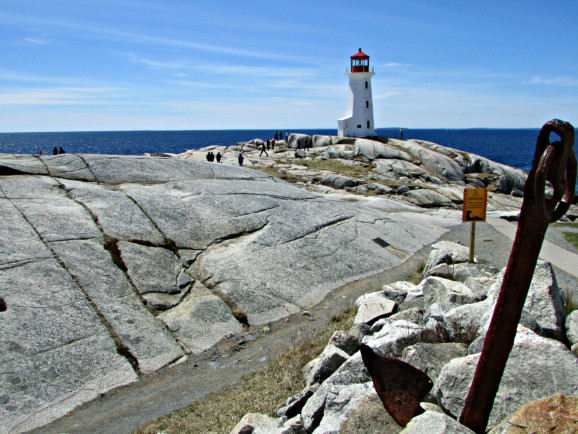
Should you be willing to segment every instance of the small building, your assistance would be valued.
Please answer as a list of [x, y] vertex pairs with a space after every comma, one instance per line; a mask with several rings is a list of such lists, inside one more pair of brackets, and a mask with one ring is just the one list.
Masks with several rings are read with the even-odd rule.
[[338, 119], [338, 136], [347, 137], [375, 136], [372, 95], [371, 78], [375, 74], [369, 65], [369, 56], [362, 52], [361, 47], [358, 52], [351, 56], [351, 64], [350, 68], [346, 68], [346, 74], [349, 78], [349, 89], [347, 113], [344, 117]]

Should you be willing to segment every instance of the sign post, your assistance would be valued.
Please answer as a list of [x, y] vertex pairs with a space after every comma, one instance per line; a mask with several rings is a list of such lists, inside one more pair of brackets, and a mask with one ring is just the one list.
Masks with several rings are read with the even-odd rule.
[[466, 188], [464, 190], [463, 209], [462, 222], [471, 222], [470, 249], [469, 263], [474, 263], [475, 238], [475, 223], [479, 221], [486, 221], [487, 195], [487, 189], [483, 188]]

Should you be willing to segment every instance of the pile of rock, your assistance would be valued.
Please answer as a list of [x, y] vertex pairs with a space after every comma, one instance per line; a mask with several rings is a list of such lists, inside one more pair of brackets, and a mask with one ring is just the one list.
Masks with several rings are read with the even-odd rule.
[[[385, 195], [426, 208], [439, 207], [454, 208], [462, 203], [463, 187], [487, 188], [492, 192], [517, 198], [521, 197], [527, 174], [523, 171], [491, 161], [483, 157], [422, 140], [401, 140], [384, 137], [377, 137], [372, 139], [298, 134], [289, 134], [288, 142], [282, 141], [276, 143], [274, 154], [269, 158], [262, 158], [259, 151], [263, 141], [259, 139], [238, 143], [233, 147], [217, 149], [222, 153], [226, 152], [230, 156], [243, 152], [253, 166], [264, 166], [297, 175], [305, 184], [324, 186], [314, 191], [326, 193], [330, 192], [327, 188], [347, 190], [354, 193]], [[330, 171], [307, 170], [307, 166], [291, 167], [299, 164], [299, 160], [322, 160], [333, 159], [345, 165], [363, 165], [369, 169], [369, 176], [338, 176]], [[190, 158], [194, 151], [189, 151], [180, 158]], [[204, 153], [217, 147], [208, 147], [199, 152]], [[236, 164], [236, 160], [230, 157], [229, 164]], [[515, 202], [514, 206], [519, 206], [519, 202]]]
[[[254, 414], [246, 415], [232, 432], [307, 433], [400, 432], [408, 433], [437, 432], [473, 432], [457, 422], [473, 377], [496, 301], [504, 272], [485, 265], [467, 263], [467, 248], [451, 242], [435, 243], [424, 271], [424, 279], [417, 285], [405, 281], [383, 286], [381, 291], [365, 295], [355, 302], [359, 308], [353, 328], [348, 332], [336, 332], [320, 356], [309, 363], [304, 370], [306, 389], [291, 398], [277, 412], [277, 418]], [[557, 284], [554, 272], [549, 263], [539, 262], [536, 268], [514, 345], [494, 403], [488, 426], [494, 433], [505, 432], [513, 424], [535, 428], [525, 415], [549, 424], [548, 428], [575, 427], [578, 418], [578, 389], [578, 310], [565, 317], [566, 296]], [[358, 349], [361, 341], [382, 356], [398, 358], [425, 372], [435, 384], [421, 405], [423, 412], [413, 418], [405, 428], [398, 425], [382, 406]], [[537, 400], [543, 400], [532, 406], [512, 415], [519, 407]]]

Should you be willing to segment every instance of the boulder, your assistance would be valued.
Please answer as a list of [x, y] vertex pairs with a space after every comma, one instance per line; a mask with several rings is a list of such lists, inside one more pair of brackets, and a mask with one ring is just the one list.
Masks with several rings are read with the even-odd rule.
[[[510, 354], [490, 416], [488, 428], [493, 428], [522, 405], [560, 393], [570, 396], [578, 396], [578, 360], [561, 342], [539, 336], [523, 326], [519, 326], [513, 349]], [[454, 359], [443, 368], [434, 385], [434, 389], [439, 405], [450, 415], [455, 418], [459, 417], [469, 390], [480, 354], [474, 354], [461, 358]]]
[[[421, 342], [410, 346], [404, 349], [401, 355], [401, 360], [405, 361], [426, 374], [434, 383], [445, 365], [455, 358], [467, 356], [468, 347], [464, 344], [456, 343], [429, 343]], [[436, 402], [434, 394], [430, 391], [424, 400], [432, 402]]]
[[571, 345], [578, 344], [578, 310], [574, 310], [567, 316], [566, 321], [566, 329], [567, 337]]
[[338, 188], [355, 187], [359, 185], [359, 181], [356, 179], [335, 174], [331, 173], [331, 174], [326, 175], [324, 179], [322, 180], [322, 184]]
[[448, 303], [459, 304], [459, 305], [472, 303], [476, 301], [475, 294], [466, 286], [462, 283], [438, 277], [429, 277], [420, 283], [424, 296], [425, 306], [427, 307], [435, 303]]
[[312, 141], [311, 136], [303, 134], [291, 133], [289, 136], [287, 145], [289, 148], [300, 149], [306, 149], [312, 147]]
[[417, 286], [408, 282], [404, 282], [413, 286], [395, 286], [395, 284], [387, 284], [382, 287], [380, 293], [387, 298], [399, 304], [404, 302], [410, 289], [416, 288], [414, 287]]
[[429, 305], [426, 310], [424, 314], [424, 321], [426, 322], [430, 319], [434, 319], [439, 322], [443, 322], [445, 317], [447, 313], [459, 306], [453, 303], [434, 303]]
[[397, 310], [397, 304], [389, 299], [381, 297], [371, 297], [361, 302], [356, 316], [354, 320], [354, 324], [366, 323], [370, 325], [378, 319], [391, 315]]
[[312, 145], [314, 148], [319, 147], [325, 147], [330, 146], [332, 145], [332, 141], [330, 136], [314, 135], [312, 137]]
[[423, 271], [424, 277], [427, 277], [429, 271], [440, 264], [449, 264], [450, 266], [458, 263], [467, 262], [469, 259], [469, 248], [449, 241], [441, 241], [432, 245], [432, 251], [431, 251]]
[[321, 383], [333, 374], [349, 357], [347, 353], [331, 344], [328, 344], [319, 357], [316, 358], [309, 362], [304, 368], [304, 374], [306, 385], [310, 386], [317, 383]]
[[427, 146], [430, 143], [419, 140], [410, 140], [405, 142], [405, 149], [421, 162], [422, 166], [435, 176], [449, 182], [455, 182], [461, 184], [465, 184], [465, 176], [464, 167], [446, 155]]
[[356, 407], [352, 408], [347, 418], [342, 423], [339, 429], [339, 434], [381, 433], [394, 434], [399, 433], [403, 429], [385, 409], [377, 394], [373, 393], [366, 396], [359, 401]]
[[500, 424], [490, 431], [491, 434], [502, 434], [522, 432], [551, 433], [556, 433], [575, 432], [578, 425], [578, 397], [570, 396], [565, 396], [557, 392], [554, 396], [529, 403], [522, 406]]
[[475, 303], [462, 305], [454, 308], [443, 314], [443, 318], [442, 322], [446, 332], [452, 340], [456, 340], [460, 342], [471, 343], [485, 331], [485, 325], [488, 312], [493, 313], [493, 304], [487, 300]]
[[308, 386], [297, 394], [287, 399], [283, 407], [279, 408], [276, 413], [278, 417], [285, 417], [290, 419], [300, 414], [304, 406], [307, 401], [315, 392], [319, 388], [319, 384], [313, 384], [315, 385]]
[[449, 434], [473, 434], [474, 432], [454, 419], [447, 415], [438, 412], [430, 411], [426, 411], [426, 412], [413, 418], [401, 433], [406, 434], [440, 433]]
[[[382, 291], [377, 291], [371, 293], [365, 294], [359, 297], [355, 300], [354, 305], [358, 307], [370, 299], [374, 298], [383, 299], [388, 299]], [[405, 299], [405, 295], [404, 293], [404, 297]]]
[[360, 341], [355, 335], [342, 331], [335, 331], [330, 339], [329, 344], [334, 346], [344, 351], [349, 355], [352, 355], [359, 349]]
[[379, 331], [373, 335], [366, 335], [362, 342], [367, 345], [377, 354], [386, 357], [398, 358], [401, 354], [404, 348], [415, 343], [419, 342], [425, 327], [403, 320], [399, 320], [386, 325]]
[[[564, 342], [566, 333], [565, 327], [566, 315], [565, 308], [566, 298], [564, 293], [558, 285], [552, 266], [549, 262], [539, 260], [535, 268], [534, 273], [522, 313], [520, 323], [543, 336], [552, 338]], [[496, 303], [505, 271], [505, 268], [497, 278], [496, 283], [491, 286], [487, 298], [494, 304]], [[485, 330], [489, 327], [494, 308], [487, 311], [483, 319]]]
[[257, 433], [266, 434], [283, 434], [281, 433], [289, 434], [293, 431], [283, 430], [282, 428], [284, 420], [271, 417], [263, 414], [255, 413], [247, 413], [230, 432], [230, 434], [245, 434], [252, 433], [259, 434]]
[[356, 156], [365, 158], [369, 160], [382, 159], [387, 159], [411, 161], [412, 159], [410, 155], [406, 152], [388, 144], [368, 139], [356, 139], [355, 142], [354, 155]]
[[303, 425], [307, 432], [338, 432], [341, 425], [348, 417], [351, 412], [358, 407], [360, 402], [368, 395], [375, 394], [375, 390], [372, 381], [360, 384], [343, 385], [333, 384], [323, 384], [319, 389], [307, 402], [302, 412]]

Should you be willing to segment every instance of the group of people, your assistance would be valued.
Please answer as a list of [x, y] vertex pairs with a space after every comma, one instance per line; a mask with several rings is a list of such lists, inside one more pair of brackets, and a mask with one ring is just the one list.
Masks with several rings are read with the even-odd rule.
[[269, 155], [267, 151], [270, 150], [274, 150], [275, 142], [276, 144], [276, 139], [272, 139], [274, 140], [268, 140], [261, 145], [261, 152], [259, 156], [263, 156], [262, 155], [264, 152], [266, 154], [266, 156], [270, 156]]
[[216, 159], [217, 163], [220, 163], [221, 161], [222, 156], [220, 152], [217, 152], [216, 156], [212, 151], [209, 151], [206, 156], [207, 161], [212, 162]]
[[[283, 131], [281, 130], [277, 131], [276, 130], [274, 140], [283, 140]], [[289, 131], [286, 131], [286, 133], [285, 138], [288, 139], [289, 135]]]

